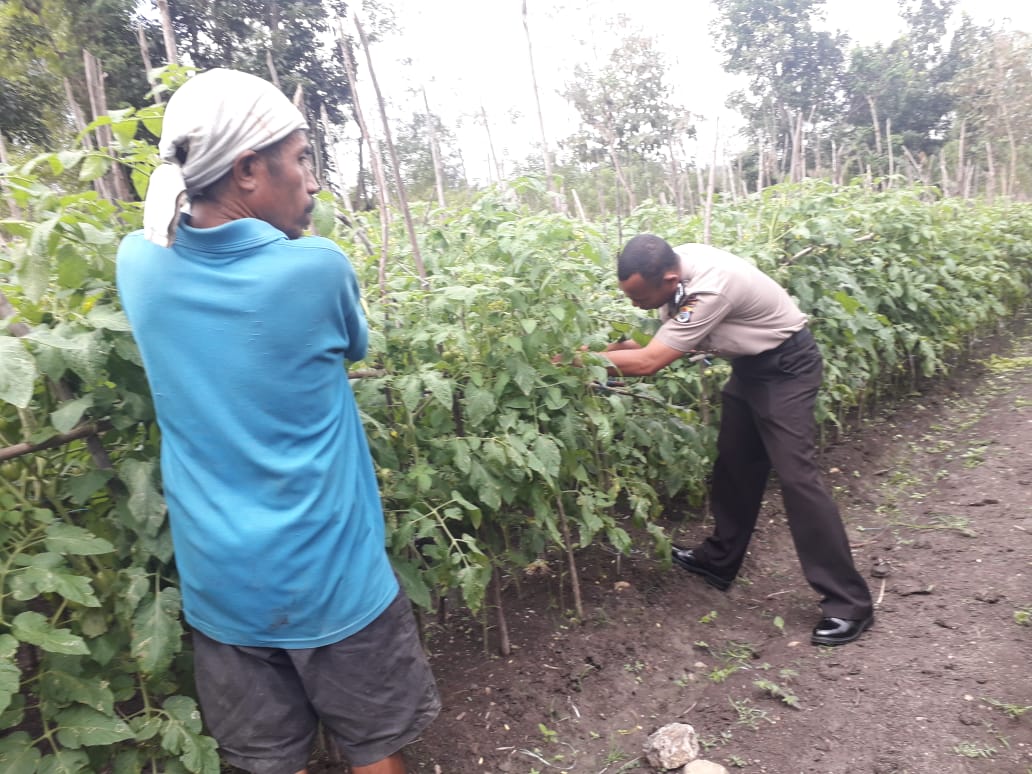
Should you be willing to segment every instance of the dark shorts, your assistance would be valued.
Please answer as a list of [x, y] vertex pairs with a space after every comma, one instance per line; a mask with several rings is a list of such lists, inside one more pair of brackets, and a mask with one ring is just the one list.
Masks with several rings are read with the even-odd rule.
[[339, 642], [318, 648], [290, 649], [233, 646], [219, 643], [196, 631], [193, 635], [196, 681], [204, 720], [225, 761], [255, 774], [292, 774], [306, 768], [320, 721], [353, 766], [365, 766], [386, 758], [416, 739], [440, 711], [440, 702], [433, 676], [419, 640], [416, 623], [407, 597], [402, 593], [365, 629]]

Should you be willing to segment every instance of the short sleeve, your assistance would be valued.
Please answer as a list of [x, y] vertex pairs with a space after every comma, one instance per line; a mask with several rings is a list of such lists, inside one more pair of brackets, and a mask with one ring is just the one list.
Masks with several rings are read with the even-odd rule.
[[663, 324], [656, 335], [660, 342], [674, 349], [686, 353], [697, 350], [710, 333], [721, 323], [731, 310], [731, 304], [724, 295], [713, 293], [692, 293], [687, 296]]

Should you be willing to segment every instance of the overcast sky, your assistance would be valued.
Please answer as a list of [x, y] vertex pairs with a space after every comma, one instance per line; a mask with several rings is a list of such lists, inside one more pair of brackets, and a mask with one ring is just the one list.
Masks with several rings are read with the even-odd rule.
[[[512, 163], [525, 157], [539, 138], [520, 0], [386, 0], [395, 10], [402, 33], [373, 46], [373, 56], [382, 92], [391, 100], [391, 118], [404, 120], [423, 104], [412, 94], [425, 85], [432, 108], [458, 136], [470, 179], [483, 180], [487, 174], [487, 148], [485, 131], [471, 119], [482, 104], [491, 123], [495, 149], [511, 170]], [[678, 104], [705, 118], [700, 124], [699, 152], [709, 157], [716, 137], [732, 135], [735, 118], [724, 109], [725, 98], [739, 83], [723, 73], [710, 28], [716, 13], [713, 0], [570, 0], [562, 2], [526, 0], [539, 89], [550, 143], [567, 136], [577, 127], [572, 108], [558, 95], [572, 77], [573, 65], [604, 59], [613, 47], [610, 21], [623, 13], [632, 25], [655, 37], [668, 59], [668, 70]], [[860, 45], [892, 40], [903, 31], [896, 0], [826, 0], [827, 29], [843, 31]], [[960, 0], [957, 10], [967, 12], [976, 22], [1032, 32], [1032, 3], [1027, 0]], [[360, 96], [365, 97], [365, 85], [360, 82]]]

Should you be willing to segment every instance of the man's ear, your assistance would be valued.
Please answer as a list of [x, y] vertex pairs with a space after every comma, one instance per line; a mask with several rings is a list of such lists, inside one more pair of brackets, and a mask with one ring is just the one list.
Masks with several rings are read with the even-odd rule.
[[247, 150], [238, 155], [234, 162], [232, 170], [234, 180], [241, 189], [249, 191], [253, 190], [257, 185], [257, 166], [262, 163], [260, 155], [255, 150]]

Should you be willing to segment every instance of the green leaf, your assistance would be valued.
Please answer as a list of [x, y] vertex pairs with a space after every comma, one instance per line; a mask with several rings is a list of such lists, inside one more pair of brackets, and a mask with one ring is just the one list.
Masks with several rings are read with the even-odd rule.
[[219, 774], [221, 770], [220, 760], [218, 753], [218, 745], [215, 739], [197, 734], [188, 736], [189, 744], [184, 746], [185, 748], [179, 759], [188, 771], [198, 774]]
[[35, 226], [29, 239], [29, 250], [33, 255], [45, 257], [49, 256], [50, 250], [50, 241], [55, 229], [60, 222], [60, 216], [54, 216], [41, 221]]
[[60, 433], [67, 433], [77, 425], [87, 409], [93, 407], [94, 399], [90, 393], [79, 398], [64, 402], [58, 409], [51, 413], [51, 425]]
[[319, 236], [332, 239], [335, 235], [337, 222], [334, 202], [332, 196], [316, 195], [315, 200], [315, 207], [312, 213], [312, 224], [313, 232]]
[[154, 482], [155, 462], [127, 458], [119, 466], [119, 476], [129, 490], [128, 508], [133, 518], [145, 534], [151, 537], [156, 536], [165, 520], [165, 503]]
[[42, 693], [47, 700], [66, 706], [74, 702], [91, 708], [106, 715], [114, 715], [114, 695], [107, 681], [96, 678], [77, 675], [55, 669], [50, 669], [43, 673], [41, 680]]
[[182, 627], [179, 618], [181, 605], [179, 591], [174, 588], [165, 588], [147, 599], [141, 604], [133, 618], [131, 653], [143, 672], [148, 675], [156, 675], [165, 671], [175, 655], [181, 648]]
[[495, 398], [491, 391], [470, 385], [465, 389], [465, 398], [466, 416], [470, 427], [477, 427], [483, 424], [486, 419], [496, 411], [497, 405]]
[[86, 283], [91, 273], [91, 267], [88, 261], [76, 252], [61, 253], [57, 261], [57, 280], [60, 287], [68, 289], [79, 289]]
[[103, 746], [133, 739], [134, 735], [128, 724], [123, 720], [82, 705], [77, 705], [60, 712], [56, 715], [57, 729], [57, 737], [61, 744], [73, 750], [86, 746]]
[[138, 716], [131, 719], [130, 724], [134, 731], [135, 735], [136, 741], [143, 742], [152, 738], [159, 733], [164, 723], [162, 717], [157, 715], [148, 715], [146, 716]]
[[426, 610], [430, 610], [433, 605], [429, 588], [421, 576], [418, 565], [392, 556], [391, 561], [392, 566], [398, 576], [401, 585], [405, 593], [411, 601]]
[[37, 343], [43, 348], [51, 350], [60, 358], [60, 362], [70, 368], [88, 382], [96, 381], [105, 363], [106, 355], [106, 347], [99, 332], [72, 329], [69, 325], [53, 329], [37, 328], [23, 338]]
[[165, 701], [164, 708], [169, 714], [169, 720], [164, 724], [161, 742], [163, 749], [178, 756], [180, 761], [187, 770], [199, 774], [218, 774], [220, 765], [215, 740], [201, 735], [201, 720], [199, 711], [193, 700], [182, 696], [173, 696]]
[[114, 229], [106, 228], [99, 228], [91, 223], [83, 221], [76, 221], [76, 225], [80, 231], [83, 239], [88, 245], [101, 246], [112, 245], [117, 241], [118, 237], [117, 233]]
[[163, 703], [163, 709], [173, 718], [192, 732], [199, 734], [202, 730], [202, 721], [200, 711], [195, 700], [189, 697], [180, 695], [175, 695], [166, 699]]
[[423, 373], [423, 382], [424, 386], [431, 394], [436, 402], [448, 411], [452, 410], [453, 387], [451, 381], [446, 379], [438, 373], [433, 371], [428, 371]]
[[94, 328], [120, 332], [128, 332], [132, 330], [128, 319], [123, 311], [109, 305], [99, 305], [92, 308], [86, 315], [86, 321]]
[[107, 540], [97, 537], [84, 528], [59, 522], [55, 522], [47, 528], [45, 543], [48, 551], [64, 555], [74, 555], [81, 556], [106, 554], [115, 550], [113, 545]]
[[545, 475], [550, 478], [558, 477], [561, 467], [561, 453], [560, 448], [556, 442], [552, 437], [544, 435], [539, 435], [532, 446], [532, 451], [534, 455], [541, 464]]
[[140, 774], [143, 770], [139, 757], [139, 750], [120, 750], [116, 756], [111, 767], [111, 774]]
[[19, 339], [8, 337], [0, 337], [0, 399], [21, 408], [27, 408], [31, 399], [38, 374], [34, 358]]
[[141, 603], [147, 596], [151, 587], [151, 581], [145, 570], [137, 565], [123, 570], [119, 574], [119, 585], [120, 593], [116, 600], [116, 611], [119, 617], [126, 619], [133, 616]]
[[56, 155], [63, 171], [71, 168], [77, 165], [85, 155], [85, 152], [81, 150], [64, 150], [57, 153]]
[[80, 170], [79, 179], [84, 182], [90, 182], [101, 177], [107, 173], [111, 164], [110, 158], [105, 155], [98, 153], [90, 153], [85, 159]]
[[26, 611], [18, 615], [13, 621], [12, 632], [17, 639], [40, 647], [47, 652], [81, 655], [89, 654], [89, 650], [82, 638], [74, 634], [70, 630], [53, 627], [44, 616], [33, 611]]
[[860, 302], [843, 291], [839, 290], [833, 294], [833, 298], [838, 301], [849, 315], [855, 314], [862, 306]]
[[41, 757], [40, 752], [33, 746], [32, 741], [28, 734], [22, 731], [17, 731], [0, 739], [0, 770], [6, 774], [34, 774], [37, 770], [37, 764]]
[[90, 764], [90, 756], [82, 750], [60, 750], [52, 755], [46, 755], [39, 764], [35, 774], [77, 774], [91, 771]]
[[69, 572], [64, 568], [50, 569], [38, 566], [33, 566], [27, 568], [12, 579], [11, 584], [13, 598], [20, 600], [29, 600], [45, 593], [57, 593], [69, 601], [88, 607], [99, 607], [100, 603], [94, 595], [89, 579]]
[[131, 145], [136, 133], [138, 122], [135, 117], [132, 118], [119, 120], [118, 116], [113, 116], [112, 130], [120, 146], [127, 147]]
[[110, 480], [113, 474], [107, 470], [91, 470], [81, 475], [70, 477], [64, 481], [65, 491], [75, 505], [83, 505]]
[[0, 715], [10, 706], [12, 697], [19, 692], [20, 687], [21, 673], [14, 656], [17, 650], [17, 641], [13, 636], [0, 634]]

